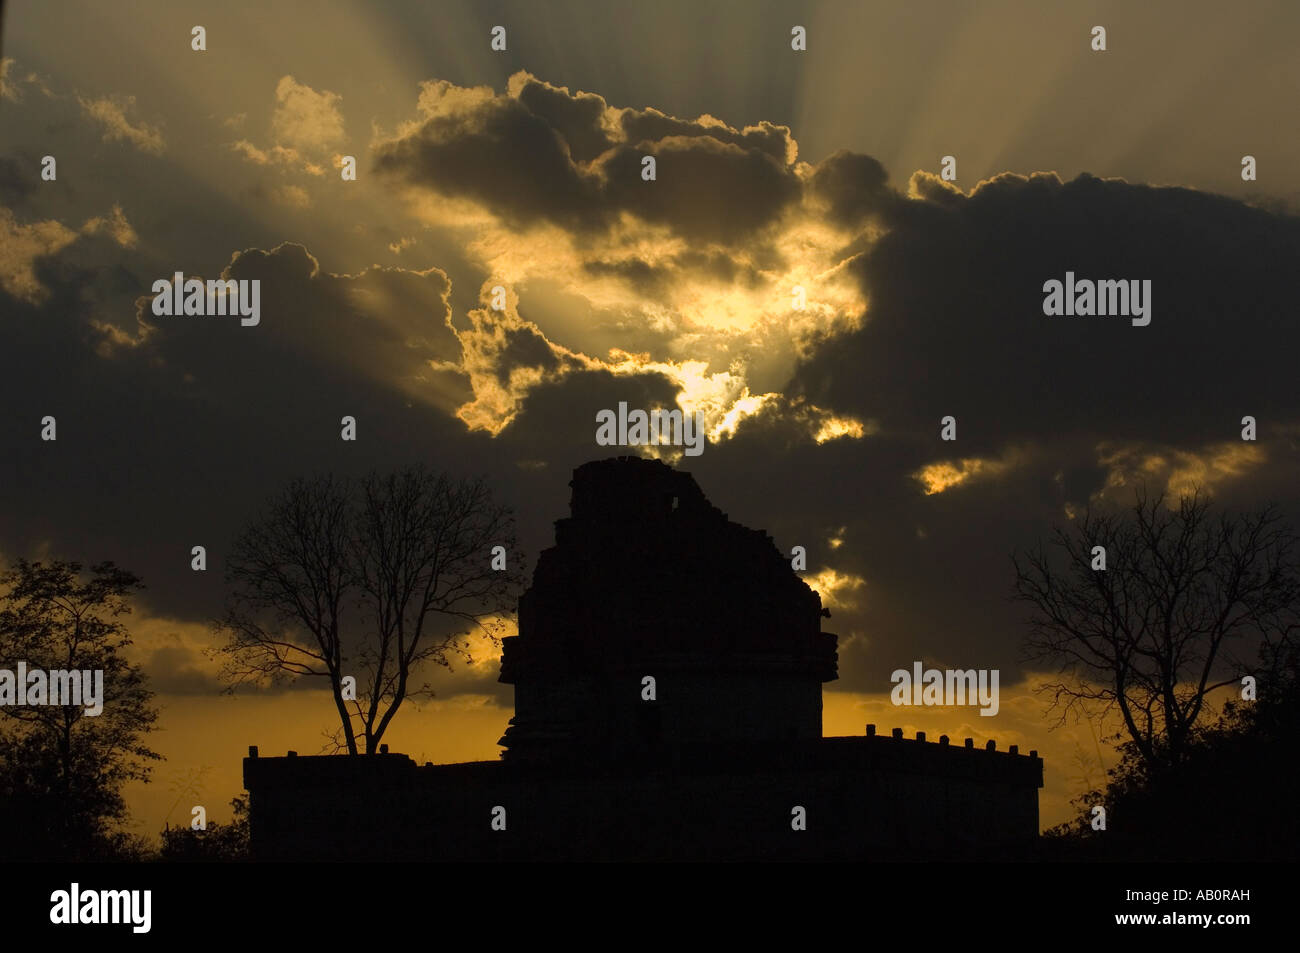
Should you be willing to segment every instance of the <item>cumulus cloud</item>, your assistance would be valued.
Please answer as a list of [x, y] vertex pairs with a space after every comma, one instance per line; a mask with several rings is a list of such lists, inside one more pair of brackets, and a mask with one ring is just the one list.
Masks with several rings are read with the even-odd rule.
[[[433, 80], [422, 84], [414, 117], [372, 147], [376, 174], [405, 188], [410, 212], [428, 226], [462, 229], [470, 257], [518, 298], [540, 333], [568, 355], [569, 366], [606, 367], [615, 373], [662, 372], [682, 385], [682, 407], [708, 405], [713, 439], [728, 439], [739, 421], [760, 411], [794, 370], [795, 357], [820, 336], [859, 321], [864, 301], [850, 266], [862, 229], [886, 211], [891, 193], [876, 160], [840, 152], [818, 168], [801, 162], [790, 129], [766, 121], [739, 129], [707, 114], [687, 121], [656, 110], [616, 107], [592, 92], [572, 91], [517, 72], [503, 92]], [[546, 368], [515, 374], [512, 400], [483, 401], [462, 419], [497, 433], [518, 400], [545, 378]], [[567, 342], [550, 318], [560, 300], [576, 304], [590, 316], [580, 337]], [[849, 415], [826, 427], [815, 423], [822, 440], [859, 433]], [[658, 164], [653, 182], [642, 177], [642, 158], [652, 154]], [[729, 405], [712, 406], [722, 392], [732, 396]], [[603, 351], [590, 342], [611, 341]]]
[[58, 220], [39, 221], [23, 224], [18, 222], [12, 210], [0, 206], [0, 288], [15, 298], [35, 305], [48, 299], [50, 289], [38, 276], [37, 264], [40, 259], [54, 255], [76, 242], [79, 237], [104, 234], [122, 248], [134, 248], [139, 238], [119, 205], [114, 205], [108, 215], [88, 219], [79, 230], [71, 229]]
[[10, 209], [0, 208], [0, 288], [12, 296], [33, 303], [44, 300], [49, 293], [36, 276], [33, 266], [37, 258], [59, 251], [77, 239], [77, 233], [57, 221], [52, 220], [19, 225]]
[[590, 93], [581, 92], [571, 93], [567, 87], [556, 86], [536, 79], [526, 73], [518, 73], [510, 78], [508, 90], [529, 112], [540, 118], [557, 132], [568, 149], [571, 159], [577, 163], [589, 163], [619, 141], [619, 130], [603, 97]]
[[[521, 409], [536, 396], [538, 389], [576, 375], [593, 374], [613, 380], [659, 379], [671, 387], [653, 406], [676, 406], [688, 413], [703, 413], [705, 433], [711, 441], [730, 436], [743, 418], [759, 412], [775, 394], [752, 395], [743, 376], [729, 370], [709, 371], [706, 361], [656, 361], [647, 354], [634, 354], [615, 349], [605, 358], [596, 358], [549, 340], [540, 327], [520, 314], [518, 296], [508, 291], [502, 309], [486, 306], [469, 311], [467, 329], [452, 329], [462, 348], [460, 361], [435, 363], [433, 369], [466, 376], [474, 399], [458, 409], [455, 415], [473, 430], [484, 430], [495, 435], [522, 426], [514, 423]], [[608, 403], [583, 406], [566, 424], [566, 430], [574, 430], [574, 423], [590, 421], [598, 410], [617, 404], [625, 396]], [[490, 297], [491, 288], [483, 288], [484, 298]]]
[[460, 378], [461, 346], [449, 319], [449, 279], [440, 269], [412, 270], [372, 266], [353, 276], [322, 271], [316, 258], [301, 244], [285, 243], [271, 250], [251, 249], [236, 253], [219, 275], [223, 279], [260, 281], [261, 320], [255, 331], [246, 329], [244, 338], [216, 335], [205, 321], [152, 315], [152, 295], [137, 298], [137, 324], [153, 337], [152, 349], [163, 363], [186, 369], [195, 387], [205, 390], [225, 384], [220, 377], [204, 370], [216, 355], [258, 366], [274, 377], [276, 356], [289, 350], [322, 365], [348, 369], [349, 374], [379, 382], [428, 405], [441, 407], [448, 413], [467, 396]]
[[42, 77], [30, 70], [20, 75], [17, 62], [14, 58], [0, 56], [0, 101], [19, 102], [23, 101], [26, 87], [34, 89], [49, 97], [54, 95]]
[[865, 580], [859, 576], [847, 573], [840, 573], [830, 566], [804, 577], [809, 586], [820, 595], [823, 606], [845, 609], [856, 607], [858, 597], [854, 593], [865, 586]]
[[1156, 441], [1117, 445], [1106, 440], [1097, 447], [1098, 464], [1107, 469], [1106, 484], [1093, 495], [1094, 499], [1123, 499], [1123, 490], [1143, 481], [1166, 488], [1175, 496], [1188, 494], [1198, 487], [1213, 492], [1264, 467], [1269, 461], [1268, 445], [1237, 441], [1218, 441], [1187, 449], [1166, 445]]
[[[342, 96], [327, 90], [316, 90], [287, 74], [278, 81], [270, 121], [270, 143], [263, 148], [246, 137], [229, 144], [231, 149], [253, 164], [276, 169], [283, 173], [300, 172], [316, 177], [324, 176], [329, 167], [337, 165], [337, 152], [347, 141], [341, 109]], [[311, 202], [302, 186], [286, 186], [273, 193], [280, 204], [303, 207]], [[246, 113], [224, 120], [224, 125], [233, 129], [243, 129], [246, 124]]]
[[865, 222], [875, 215], [892, 211], [898, 203], [899, 196], [887, 183], [888, 173], [874, 157], [839, 150], [820, 163], [808, 178], [808, 187], [814, 198], [830, 217], [844, 226], [854, 226]]
[[167, 148], [160, 127], [143, 121], [133, 123], [127, 114], [135, 111], [135, 96], [112, 95], [93, 99], [78, 97], [78, 101], [84, 114], [104, 127], [103, 141], [124, 141], [144, 152], [161, 155]]
[[416, 107], [423, 120], [410, 126], [407, 134], [380, 144], [376, 150], [376, 169], [412, 185], [477, 201], [510, 225], [527, 226], [544, 221], [583, 231], [609, 220], [599, 201], [597, 180], [575, 165], [560, 134], [543, 118], [532, 113], [517, 98], [495, 95], [489, 87], [463, 88], [445, 81], [423, 83]]
[[119, 245], [124, 248], [134, 248], [138, 241], [138, 235], [127, 219], [123, 210], [120, 205], [114, 205], [107, 217], [98, 217], [88, 220], [83, 226], [82, 231], [86, 234], [96, 234], [103, 232], [107, 234]]
[[343, 143], [345, 138], [343, 117], [339, 107], [342, 99], [338, 94], [325, 90], [318, 91], [287, 74], [279, 80], [275, 93], [276, 104], [271, 119], [271, 133], [277, 144], [304, 150], [329, 150]]
[[254, 164], [264, 166], [277, 166], [287, 170], [300, 170], [316, 176], [325, 175], [324, 165], [307, 160], [296, 148], [274, 145], [266, 150], [261, 149], [248, 140], [244, 139], [232, 143], [230, 148]]
[[[1256, 412], [1276, 425], [1300, 419], [1300, 393], [1294, 389], [1289, 346], [1298, 332], [1288, 315], [1293, 294], [1290, 265], [1300, 256], [1300, 220], [1184, 188], [1160, 188], [1086, 176], [1065, 183], [1052, 174], [1004, 175], [960, 194], [926, 178], [916, 197], [893, 206], [883, 236], [851, 265], [871, 306], [861, 326], [827, 338], [795, 375], [796, 390], [829, 409], [878, 417], [886, 429], [920, 434], [937, 433], [941, 417], [956, 415], [961, 448], [971, 457], [996, 456], [1009, 441], [1052, 440], [1058, 434], [1095, 434], [1098, 439], [1156, 441], [1188, 449], [1204, 440], [1209, 420], [1225, 440], [1237, 437], [1242, 415]], [[1153, 317], [1148, 327], [1133, 327], [1125, 317], [1050, 317], [1043, 314], [1044, 282], [1064, 280], [1067, 270], [1079, 278], [1151, 280]]]
[[1024, 455], [1010, 450], [1000, 458], [963, 458], [955, 460], [945, 460], [925, 465], [913, 473], [912, 477], [923, 489], [926, 495], [941, 493], [967, 484], [974, 480], [994, 479], [1004, 474], [1022, 460]]
[[488, 307], [469, 311], [470, 329], [456, 333], [464, 352], [462, 365], [450, 365], [454, 369], [464, 369], [474, 393], [474, 400], [458, 409], [457, 415], [470, 426], [496, 433], [511, 422], [530, 389], [546, 381], [559, 379], [565, 372], [592, 366], [592, 362], [550, 342], [536, 325], [518, 316], [515, 302], [500, 312]]
[[[802, 190], [795, 160], [798, 150], [787, 128], [769, 123], [737, 130], [710, 115], [684, 121], [655, 110], [618, 109], [592, 93], [572, 93], [522, 73], [513, 75], [503, 96], [486, 87], [463, 88], [446, 81], [423, 82], [417, 104], [420, 119], [404, 124], [396, 135], [375, 145], [376, 169], [405, 183], [450, 196], [473, 199], [511, 225], [526, 227], [544, 222], [581, 232], [605, 232], [627, 212], [646, 222], [664, 224], [688, 239], [733, 241], [773, 223]], [[642, 157], [653, 154], [659, 166], [653, 183], [642, 178]]]
[[17, 63], [13, 58], [3, 57], [0, 61], [0, 100], [19, 101], [21, 97], [21, 91], [12, 75]]

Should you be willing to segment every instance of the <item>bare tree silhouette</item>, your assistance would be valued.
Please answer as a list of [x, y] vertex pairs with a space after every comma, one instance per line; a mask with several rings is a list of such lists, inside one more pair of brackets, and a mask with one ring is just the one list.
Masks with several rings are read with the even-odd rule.
[[[1167, 507], [1165, 493], [1152, 496], [1138, 487], [1132, 507], [1123, 512], [1089, 510], [1069, 528], [1056, 527], [1049, 544], [1012, 557], [1016, 573], [1015, 598], [1032, 606], [1027, 657], [1058, 664], [1059, 679], [1044, 686], [1063, 718], [1072, 709], [1103, 716], [1117, 709], [1127, 738], [1140, 760], [1151, 768], [1179, 763], [1185, 756], [1211, 691], [1237, 682], [1245, 668], [1231, 650], [1236, 643], [1249, 642], [1252, 649], [1289, 642], [1297, 627], [1300, 587], [1296, 572], [1296, 535], [1272, 504], [1250, 513], [1213, 515], [1214, 502], [1199, 488]], [[1098, 546], [1104, 547], [1105, 569], [1093, 569]]]
[[[373, 753], [404, 701], [433, 694], [421, 671], [426, 662], [450, 667], [451, 657], [467, 654], [466, 629], [477, 628], [496, 640], [524, 572], [516, 547], [511, 509], [495, 504], [483, 479], [454, 480], [420, 466], [352, 481], [329, 476], [294, 480], [238, 539], [228, 563], [227, 577], [232, 593], [226, 617], [218, 626], [226, 633], [223, 674], [231, 686], [309, 676], [328, 679], [340, 722], [340, 749]], [[505, 547], [507, 569], [492, 569], [492, 548]], [[355, 679], [355, 698], [345, 688], [348, 675]]]

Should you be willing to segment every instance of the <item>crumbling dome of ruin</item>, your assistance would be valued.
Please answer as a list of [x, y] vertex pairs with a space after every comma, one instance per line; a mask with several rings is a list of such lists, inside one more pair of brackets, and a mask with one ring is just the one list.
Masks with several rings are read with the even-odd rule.
[[[586, 463], [573, 473], [570, 517], [556, 521], [556, 545], [541, 554], [530, 589], [519, 600], [519, 635], [505, 640], [501, 680], [516, 685], [516, 716], [503, 741], [513, 755], [523, 752], [552, 754], [567, 743], [592, 747], [637, 739], [656, 744], [821, 736], [821, 683], [836, 678], [836, 636], [820, 632], [821, 602], [766, 533], [738, 525], [708, 501], [691, 475], [655, 460], [622, 457]], [[654, 707], [644, 697], [644, 678], [654, 678]]]

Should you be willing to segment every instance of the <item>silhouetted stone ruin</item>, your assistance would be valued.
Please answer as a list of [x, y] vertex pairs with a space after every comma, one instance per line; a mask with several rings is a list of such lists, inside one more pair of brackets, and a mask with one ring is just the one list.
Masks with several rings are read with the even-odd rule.
[[[706, 499], [692, 477], [655, 460], [628, 457], [589, 463], [574, 471], [571, 516], [556, 522], [556, 545], [541, 554], [532, 585], [519, 602], [519, 635], [505, 640], [500, 680], [515, 685], [516, 714], [503, 740], [507, 760], [573, 758], [604, 760], [641, 756], [640, 749], [699, 742], [817, 739], [821, 737], [821, 683], [836, 678], [836, 636], [820, 632], [820, 597], [797, 576], [768, 535], [733, 523]], [[646, 678], [653, 679], [655, 701], [646, 700]]]
[[1027, 855], [1037, 836], [1042, 761], [1031, 755], [962, 746], [876, 733], [872, 724], [863, 737], [822, 738], [820, 685], [837, 677], [836, 636], [820, 631], [821, 602], [766, 534], [733, 523], [706, 499], [692, 477], [657, 461], [626, 457], [584, 464], [572, 476], [571, 516], [556, 521], [556, 545], [541, 554], [530, 589], [519, 600], [519, 635], [505, 640], [500, 680], [515, 686], [517, 711], [500, 743], [506, 748], [501, 761], [419, 766], [404, 755], [259, 758], [253, 748], [244, 764], [255, 854], [262, 859], [865, 859], [1010, 858]]

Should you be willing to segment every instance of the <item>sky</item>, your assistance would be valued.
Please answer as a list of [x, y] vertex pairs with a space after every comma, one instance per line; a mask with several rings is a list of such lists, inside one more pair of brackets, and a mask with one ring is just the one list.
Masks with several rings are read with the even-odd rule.
[[[225, 820], [247, 747], [315, 753], [334, 717], [327, 693], [300, 685], [227, 697], [208, 654], [226, 596], [221, 555], [271, 492], [296, 475], [425, 463], [458, 475], [483, 474], [518, 515], [521, 557], [529, 568], [566, 512], [572, 468], [611, 453], [595, 443], [595, 413], [623, 402], [703, 412], [710, 441], [701, 456], [676, 460], [731, 519], [808, 550], [807, 580], [831, 609], [841, 676], [824, 693], [826, 735], [861, 734], [867, 723], [1039, 750], [1048, 763], [1039, 805], [1044, 827], [1070, 816], [1069, 800], [1115, 762], [1092, 724], [1052, 725], [1023, 654], [1024, 608], [1011, 603], [1011, 556], [1092, 506], [1127, 501], [1139, 481], [1178, 492], [1200, 483], [1231, 509], [1273, 500], [1296, 514], [1300, 396], [1295, 381], [1300, 136], [1295, 127], [1300, 9], [1295, 4], [954, 2], [816, 3], [63, 3], [5, 4], [0, 116], [0, 558], [112, 559], [146, 580], [132, 620], [136, 654], [164, 709], [153, 744], [168, 759], [128, 795], [141, 834], [188, 819], [190, 802]], [[513, 703], [486, 643], [471, 664], [435, 674], [436, 700], [398, 716], [387, 742], [421, 761], [493, 759]], [[893, 708], [888, 675], [913, 664], [1001, 670], [1001, 711]], [[151, 286], [175, 274], [261, 280], [260, 322], [152, 314]], [[1151, 280], [1151, 321], [1043, 314], [1043, 283], [1079, 278]], [[339, 440], [341, 416], [357, 418], [357, 442]], [[208, 549], [209, 571], [191, 571], [190, 548]], [[58, 441], [40, 441], [43, 416], [57, 418]], [[1245, 414], [1257, 417], [1258, 440], [1240, 439]], [[939, 439], [944, 416], [957, 419], [957, 440]], [[791, 49], [792, 27], [806, 28], [806, 50]], [[506, 50], [491, 49], [493, 26], [505, 26]], [[656, 179], [641, 178], [643, 156], [656, 157]]]

